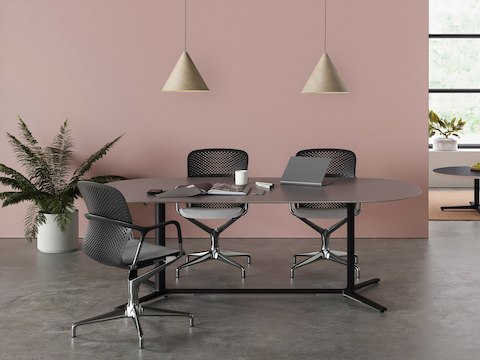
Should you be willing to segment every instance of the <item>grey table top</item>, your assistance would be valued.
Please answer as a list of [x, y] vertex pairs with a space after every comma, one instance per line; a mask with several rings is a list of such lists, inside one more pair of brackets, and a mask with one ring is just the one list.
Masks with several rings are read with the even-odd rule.
[[[323, 186], [319, 187], [310, 186], [280, 185], [280, 178], [272, 177], [261, 177], [256, 178], [249, 178], [249, 183], [254, 185], [256, 181], [270, 182], [275, 184], [273, 189], [267, 190], [261, 195], [255, 195], [255, 190], [244, 196], [201, 195], [194, 197], [194, 203], [217, 203], [221, 202], [252, 203], [309, 203], [313, 202], [352, 203], [361, 203], [384, 202], [406, 199], [418, 196], [422, 193], [418, 185], [403, 181], [389, 179], [367, 178], [325, 178]], [[233, 182], [233, 178], [201, 178], [173, 177], [171, 178], [144, 178], [119, 181], [109, 184], [122, 192], [127, 202], [136, 203], [169, 203], [176, 202], [181, 203], [192, 202], [193, 197], [171, 198], [159, 198], [147, 195], [147, 189], [172, 189], [178, 185], [201, 183]]]
[[469, 166], [453, 166], [449, 167], [444, 167], [433, 169], [434, 172], [439, 174], [456, 176], [469, 177], [480, 178], [480, 172], [478, 171], [472, 171]]

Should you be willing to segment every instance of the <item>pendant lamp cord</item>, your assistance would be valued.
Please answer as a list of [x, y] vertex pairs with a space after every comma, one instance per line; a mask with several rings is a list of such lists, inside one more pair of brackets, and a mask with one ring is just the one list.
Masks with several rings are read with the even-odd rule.
[[327, 0], [325, 0], [324, 3], [324, 14], [325, 18], [324, 25], [325, 29], [324, 30], [324, 41], [325, 53], [327, 53]]
[[187, 49], [187, 0], [185, 0], [184, 3], [184, 50], [186, 53]]

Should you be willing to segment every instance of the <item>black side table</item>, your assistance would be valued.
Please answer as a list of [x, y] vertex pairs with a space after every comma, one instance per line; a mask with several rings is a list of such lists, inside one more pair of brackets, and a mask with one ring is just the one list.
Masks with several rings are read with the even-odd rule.
[[432, 171], [439, 174], [446, 175], [465, 177], [469, 177], [474, 178], [474, 199], [469, 205], [451, 206], [446, 206], [440, 207], [442, 211], [451, 209], [464, 210], [473, 209], [480, 213], [480, 206], [479, 199], [480, 189], [479, 191], [480, 183], [480, 171], [472, 171], [469, 166], [454, 166], [452, 167], [447, 167], [437, 168]]

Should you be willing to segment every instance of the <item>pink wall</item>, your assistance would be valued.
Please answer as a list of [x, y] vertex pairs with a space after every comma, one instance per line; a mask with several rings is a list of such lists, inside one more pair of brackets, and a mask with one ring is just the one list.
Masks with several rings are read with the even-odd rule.
[[[354, 150], [358, 158], [358, 176], [402, 179], [419, 184], [425, 194], [415, 199], [390, 203], [365, 205], [357, 223], [359, 237], [427, 237], [427, 147], [426, 114], [428, 107], [428, 0], [368, 0], [360, 1], [340, 0], [330, 1], [328, 11], [328, 52], [351, 93], [347, 95], [300, 95], [301, 90], [323, 50], [323, 2], [316, 0], [188, 0], [188, 50], [211, 90], [207, 93], [165, 93], [159, 92], [183, 49], [183, 1], [175, 0], [42, 0], [0, 0], [0, 162], [14, 166], [14, 160], [3, 132], [16, 132], [16, 113], [20, 114], [43, 143], [49, 142], [65, 117], [70, 120], [79, 158], [85, 157], [116, 135], [125, 134], [119, 145], [97, 164], [97, 172], [122, 174], [129, 177], [184, 176], [186, 171], [185, 156], [192, 149], [206, 147], [233, 147], [245, 149], [250, 155], [251, 176], [280, 176], [287, 159], [299, 149], [313, 147], [342, 147]], [[286, 206], [250, 206], [249, 214], [226, 232], [225, 236], [254, 237], [310, 237], [314, 234], [289, 214]], [[0, 209], [0, 237], [21, 237], [25, 205]], [[150, 222], [150, 207], [136, 206], [141, 209], [140, 221]], [[201, 234], [182, 221], [186, 236]]]

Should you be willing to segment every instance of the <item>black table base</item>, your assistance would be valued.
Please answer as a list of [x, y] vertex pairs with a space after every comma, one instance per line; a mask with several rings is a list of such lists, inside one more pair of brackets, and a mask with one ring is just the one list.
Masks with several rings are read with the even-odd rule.
[[474, 201], [470, 202], [470, 205], [448, 206], [442, 206], [441, 209], [442, 211], [447, 210], [475, 210], [480, 213], [479, 193], [480, 195], [479, 183], [480, 183], [479, 179], [474, 179]]
[[378, 278], [374, 278], [354, 285], [354, 290], [333, 288], [300, 288], [296, 289], [288, 288], [253, 288], [249, 289], [243, 288], [188, 288], [166, 289], [163, 291], [155, 291], [139, 299], [141, 303], [154, 300], [170, 294], [222, 294], [226, 295], [231, 294], [267, 294], [271, 295], [278, 294], [341, 294], [345, 297], [367, 305], [383, 313], [388, 308], [354, 292], [366, 286], [378, 284], [381, 280]]
[[[140, 302], [144, 302], [151, 301], [169, 294], [341, 294], [345, 297], [367, 305], [383, 313], [388, 308], [356, 293], [356, 291], [370, 285], [379, 284], [380, 278], [375, 278], [355, 284], [355, 240], [354, 227], [355, 215], [354, 217], [355, 206], [354, 202], [347, 205], [347, 275], [347, 284], [345, 288], [278, 288], [182, 288], [171, 289], [166, 287], [165, 276], [165, 272], [161, 273], [156, 277], [155, 281], [150, 284], [154, 289], [152, 293], [140, 298]], [[158, 223], [165, 221], [165, 206], [161, 203], [156, 203], [155, 219]], [[165, 233], [158, 231], [156, 234], [156, 241], [158, 244], [165, 245]]]

